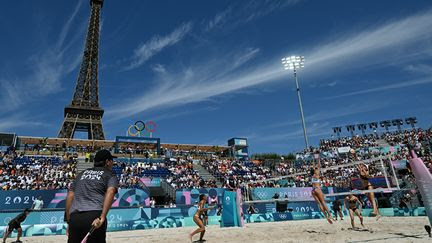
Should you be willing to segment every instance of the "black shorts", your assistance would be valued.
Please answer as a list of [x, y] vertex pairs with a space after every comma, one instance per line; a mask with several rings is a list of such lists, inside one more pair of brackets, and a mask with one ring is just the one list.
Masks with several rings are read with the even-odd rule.
[[21, 228], [21, 227], [20, 223], [16, 221], [13, 221], [9, 223], [8, 226], [8, 231], [12, 232], [14, 229], [17, 229]]
[[[91, 228], [91, 225], [94, 220], [100, 216], [101, 211], [89, 211], [85, 212], [79, 212], [71, 213], [70, 217], [69, 228], [69, 232], [68, 243], [80, 243], [87, 234]], [[107, 220], [105, 220], [104, 224], [99, 228], [94, 231], [88, 238], [87, 243], [105, 243], [106, 241]]]

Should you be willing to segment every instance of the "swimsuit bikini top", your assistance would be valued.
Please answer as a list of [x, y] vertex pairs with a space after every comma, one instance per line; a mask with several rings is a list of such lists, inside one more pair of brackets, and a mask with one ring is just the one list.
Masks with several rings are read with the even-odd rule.
[[320, 179], [313, 177], [312, 176], [311, 182], [314, 183], [321, 183]]
[[350, 199], [348, 201], [350, 205], [356, 205], [357, 203], [356, 199], [354, 198]]

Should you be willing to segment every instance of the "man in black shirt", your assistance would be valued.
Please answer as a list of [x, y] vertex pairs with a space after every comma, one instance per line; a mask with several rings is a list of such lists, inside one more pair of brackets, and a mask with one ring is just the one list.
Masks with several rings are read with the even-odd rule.
[[10, 221], [6, 230], [5, 231], [3, 238], [3, 243], [5, 243], [8, 236], [12, 233], [14, 229], [17, 229], [18, 232], [17, 237], [17, 243], [21, 242], [20, 239], [22, 232], [21, 224], [26, 218], [30, 212], [30, 210], [29, 209], [25, 209], [23, 213], [20, 214]]
[[96, 230], [93, 231], [86, 242], [91, 243], [105, 243], [107, 225], [106, 218], [108, 212], [111, 207], [113, 200], [118, 188], [118, 181], [116, 176], [112, 173], [113, 161], [114, 156], [107, 150], [99, 150], [94, 157], [94, 167], [86, 170], [78, 174], [75, 180], [70, 186], [66, 201], [65, 219], [68, 224], [68, 243], [80, 243], [93, 226]]
[[343, 219], [343, 215], [341, 211], [341, 206], [342, 206], [340, 201], [336, 199], [333, 203], [332, 205], [332, 209], [333, 209], [335, 216], [336, 221], [338, 217], [338, 213], [341, 219], [342, 221]]
[[235, 191], [237, 188], [237, 184], [233, 176], [230, 176], [228, 180], [226, 182], [226, 188], [227, 188], [231, 191]]

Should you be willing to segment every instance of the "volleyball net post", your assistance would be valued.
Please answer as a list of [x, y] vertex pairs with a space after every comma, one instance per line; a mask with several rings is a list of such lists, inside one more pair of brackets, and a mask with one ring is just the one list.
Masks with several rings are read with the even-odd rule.
[[432, 176], [428, 169], [422, 160], [422, 159], [418, 158], [415, 152], [411, 150], [412, 159], [410, 161], [410, 166], [414, 175], [416, 182], [416, 184], [420, 192], [425, 208], [425, 210], [429, 220], [429, 222], [432, 226]]
[[242, 190], [238, 189], [234, 191], [224, 191], [223, 196], [222, 216], [221, 219], [221, 227], [243, 227], [244, 225], [242, 205], [242, 200], [241, 191]]

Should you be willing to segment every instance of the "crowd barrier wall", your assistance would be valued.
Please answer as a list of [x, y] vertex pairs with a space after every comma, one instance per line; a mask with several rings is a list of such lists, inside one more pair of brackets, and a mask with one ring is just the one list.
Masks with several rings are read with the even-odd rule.
[[[11, 210], [31, 208], [34, 200], [40, 196], [44, 202], [44, 208], [65, 208], [66, 197], [67, 195], [67, 190], [10, 190], [8, 191], [0, 191], [0, 210]], [[147, 206], [150, 204], [149, 194], [150, 195], [149, 190], [141, 189], [119, 189], [119, 190], [115, 197], [112, 207], [121, 207], [140, 206], [138, 205]]]
[[[134, 230], [160, 228], [169, 228], [189, 226], [194, 226], [193, 217], [196, 211], [196, 206], [181, 206], [174, 208], [151, 208], [147, 207], [141, 208], [112, 208], [107, 215], [108, 225], [108, 231], [115, 231]], [[64, 210], [54, 210], [47, 211], [32, 211], [27, 218], [22, 224], [23, 236], [61, 235], [65, 234], [67, 225], [64, 222]], [[18, 215], [21, 211], [17, 212], [0, 212], [0, 235], [3, 235], [5, 229], [9, 221]], [[216, 209], [209, 210], [209, 225], [219, 225], [220, 216], [216, 216]], [[10, 237], [16, 237], [16, 230]]]
[[176, 192], [176, 204], [187, 205], [192, 205], [196, 204], [199, 200], [199, 196], [200, 194], [204, 194], [208, 196], [209, 203], [213, 201], [220, 205], [223, 201], [223, 193], [228, 189], [222, 188], [202, 188], [200, 189], [177, 189]]
[[[286, 197], [290, 200], [314, 201], [311, 193], [313, 188], [311, 187], [265, 187], [263, 188], [255, 188], [250, 190], [251, 194], [251, 200], [269, 200], [274, 198], [275, 194], [279, 194], [279, 199], [282, 199]], [[347, 192], [351, 189], [346, 188], [334, 187], [320, 187], [324, 194], [339, 193], [343, 192]], [[334, 200], [334, 197], [327, 197], [327, 199]]]

